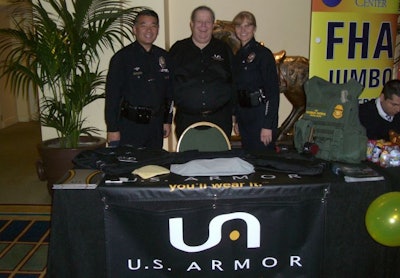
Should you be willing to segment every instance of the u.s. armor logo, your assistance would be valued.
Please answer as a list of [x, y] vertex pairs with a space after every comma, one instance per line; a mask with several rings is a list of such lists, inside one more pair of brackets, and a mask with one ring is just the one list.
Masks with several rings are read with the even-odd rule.
[[[225, 222], [236, 219], [241, 219], [246, 223], [247, 229], [247, 248], [260, 248], [260, 221], [254, 216], [245, 212], [235, 212], [233, 213], [224, 214], [214, 217], [209, 223], [209, 236], [206, 242], [200, 245], [194, 246], [190, 246], [185, 243], [183, 239], [184, 238], [183, 223], [183, 218], [169, 218], [169, 231], [170, 243], [177, 249], [191, 253], [203, 251], [211, 248], [219, 244], [222, 237], [221, 232], [222, 226]], [[236, 240], [240, 237], [240, 233], [236, 230], [232, 230], [229, 236], [232, 241]]]

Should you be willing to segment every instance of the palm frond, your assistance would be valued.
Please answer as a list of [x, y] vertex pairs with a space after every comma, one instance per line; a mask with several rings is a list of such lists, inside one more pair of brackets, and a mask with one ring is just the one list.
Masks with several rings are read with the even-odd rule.
[[105, 72], [99, 70], [100, 58], [103, 52], [108, 49], [115, 51], [118, 46], [122, 46], [124, 42], [132, 40], [131, 30], [137, 13], [146, 7], [138, 7], [128, 8], [126, 1], [112, 0], [48, 0], [44, 2], [36, 0], [13, 0], [13, 23], [15, 27], [6, 29], [0, 29], [0, 51], [8, 54], [0, 63], [0, 78], [5, 78], [14, 93], [23, 95], [32, 90], [41, 93], [41, 121], [42, 125], [55, 128], [60, 137], [64, 140], [66, 146], [77, 147], [80, 134], [88, 134], [97, 132], [96, 127], [85, 127], [85, 121], [82, 117], [84, 107], [96, 100], [104, 97]]

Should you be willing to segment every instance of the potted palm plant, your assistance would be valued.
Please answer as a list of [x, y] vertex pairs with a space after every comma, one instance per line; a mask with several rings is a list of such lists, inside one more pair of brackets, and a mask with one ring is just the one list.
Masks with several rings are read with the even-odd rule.
[[[57, 138], [45, 141], [40, 144], [39, 149], [42, 159], [40, 163], [41, 167], [38, 172], [41, 179], [47, 179], [50, 186], [68, 169], [72, 167], [71, 158], [87, 147], [92, 148], [105, 144], [105, 139], [97, 136], [99, 131], [96, 127], [88, 127], [83, 112], [85, 107], [96, 100], [104, 97], [105, 71], [100, 69], [100, 57], [105, 49], [110, 49], [114, 51], [116, 46], [122, 45], [124, 39], [132, 40], [131, 32], [134, 19], [137, 14], [142, 8], [136, 7], [127, 8], [125, 0], [12, 0], [8, 6], [12, 15], [14, 27], [0, 29], [0, 51], [7, 54], [5, 58], [0, 61], [0, 77], [5, 78], [14, 93], [23, 95], [32, 92], [39, 94], [40, 118], [41, 125], [55, 129], [57, 133]], [[46, 163], [45, 153], [46, 149], [50, 151], [50, 155], [57, 156]], [[49, 168], [54, 166], [62, 166], [53, 174]], [[71, 153], [57, 155], [60, 149]], [[66, 162], [61, 162], [62, 158], [66, 158]], [[90, 146], [91, 141], [96, 143]]]

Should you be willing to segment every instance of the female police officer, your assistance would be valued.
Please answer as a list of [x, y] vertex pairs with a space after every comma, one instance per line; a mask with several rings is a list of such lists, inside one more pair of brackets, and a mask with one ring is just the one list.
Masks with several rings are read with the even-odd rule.
[[255, 40], [254, 36], [256, 29], [256, 20], [253, 14], [246, 11], [242, 11], [234, 17], [233, 22], [235, 29], [235, 34], [241, 43], [241, 47], [235, 55], [233, 68], [235, 84], [237, 89], [238, 104], [235, 110], [235, 121], [234, 130], [236, 134], [240, 134], [242, 142], [242, 147], [249, 150], [259, 150], [273, 148], [276, 137], [278, 121], [279, 95], [279, 84], [274, 56], [270, 50], [259, 43]]

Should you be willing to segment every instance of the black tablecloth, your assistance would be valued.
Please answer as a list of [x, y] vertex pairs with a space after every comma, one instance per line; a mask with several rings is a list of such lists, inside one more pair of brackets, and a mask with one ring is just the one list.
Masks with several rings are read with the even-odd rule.
[[[322, 250], [319, 277], [400, 277], [400, 248], [386, 247], [374, 241], [366, 230], [364, 217], [370, 203], [381, 194], [399, 189], [399, 173], [393, 169], [378, 169], [385, 177], [386, 181], [355, 183], [345, 183], [342, 177], [333, 175], [327, 166], [321, 175], [311, 176], [299, 176], [268, 170], [260, 170], [249, 176], [248, 180], [234, 180], [230, 177], [197, 177], [193, 180], [181, 178], [181, 183], [177, 182], [177, 177], [173, 175], [162, 176], [159, 180], [147, 181], [140, 180], [135, 183], [109, 186], [101, 185], [95, 190], [58, 190], [54, 191], [51, 233], [48, 264], [48, 277], [106, 277], [110, 270], [107, 259], [107, 241], [105, 220], [108, 207], [126, 203], [136, 209], [158, 212], [176, 207], [187, 209], [202, 207], [207, 209], [229, 205], [242, 204], [249, 200], [260, 200], [264, 204], [277, 204], [281, 202], [299, 202], [320, 196], [324, 214]], [[195, 185], [193, 190], [181, 190], [171, 191], [171, 184]], [[162, 272], [157, 276], [153, 274], [137, 276], [133, 275], [128, 277], [175, 277]], [[259, 272], [256, 277], [269, 277], [267, 272]], [[215, 277], [227, 277], [222, 273], [217, 273]], [[211, 186], [218, 183], [227, 185], [218, 187]], [[299, 231], [292, 231], [294, 237]], [[237, 275], [234, 277], [250, 277]], [[203, 183], [203, 189], [198, 185]], [[122, 250], [125, 246], [118, 246]], [[190, 275], [188, 277], [202, 277]], [[242, 187], [237, 185], [243, 183]]]

